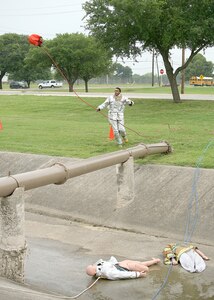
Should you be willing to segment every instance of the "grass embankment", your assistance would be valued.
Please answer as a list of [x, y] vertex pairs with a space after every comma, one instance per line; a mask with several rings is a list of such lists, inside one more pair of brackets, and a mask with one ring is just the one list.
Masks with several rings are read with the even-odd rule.
[[[9, 151], [60, 156], [64, 156], [85, 158], [109, 152], [117, 151], [118, 148], [114, 141], [109, 141], [108, 137], [109, 129], [107, 119], [79, 100], [73, 97], [37, 96], [6, 96], [0, 95], [0, 118], [3, 125], [3, 129], [0, 133], [0, 151]], [[143, 163], [148, 163], [163, 164], [185, 166], [195, 166], [198, 159], [202, 154], [209, 141], [214, 140], [214, 120], [213, 116], [214, 106], [214, 102], [210, 101], [185, 101], [180, 104], [173, 103], [172, 100], [150, 100], [136, 99], [134, 107], [127, 107], [125, 113], [125, 124], [130, 128], [137, 132], [137, 134], [127, 129], [129, 141], [125, 148], [131, 147], [142, 142], [147, 144], [154, 143], [165, 140], [169, 142], [175, 151], [169, 155], [152, 155], [140, 161]], [[203, 167], [209, 168], [213, 168], [214, 160], [213, 142], [203, 159]], [[85, 100], [95, 107], [99, 104], [103, 102], [104, 98], [88, 98]]]

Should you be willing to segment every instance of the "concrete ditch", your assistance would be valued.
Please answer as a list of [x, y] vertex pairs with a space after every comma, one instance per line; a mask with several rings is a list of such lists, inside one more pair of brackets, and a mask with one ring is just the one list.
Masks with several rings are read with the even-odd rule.
[[[111, 238], [105, 235], [110, 232], [117, 237], [123, 233], [124, 237], [120, 237], [121, 241], [130, 235], [139, 242], [139, 237], [144, 240], [146, 245], [142, 247], [144, 256], [157, 255], [166, 243], [183, 239], [185, 230], [189, 202], [193, 188], [192, 186], [195, 169], [169, 166], [141, 165], [135, 164], [135, 200], [123, 207], [118, 207], [117, 202], [116, 174], [115, 167], [111, 167], [72, 179], [60, 186], [52, 185], [25, 192], [24, 196], [26, 211], [27, 238], [31, 241], [32, 249], [36, 249], [40, 244], [45, 246], [45, 239], [60, 241], [64, 245], [68, 243], [75, 253], [82, 253], [86, 257], [82, 259], [84, 263], [98, 255], [114, 255], [115, 253], [121, 257], [141, 257], [139, 245], [130, 238], [133, 243], [122, 250], [118, 243], [117, 247], [112, 245]], [[214, 245], [213, 241], [214, 217], [213, 207], [214, 189], [213, 182], [214, 170], [200, 169], [200, 175], [197, 186], [198, 200], [199, 205], [197, 209], [198, 217], [192, 241], [207, 251], [208, 255], [212, 257]], [[0, 152], [0, 177], [6, 176], [9, 172], [15, 174], [46, 167], [56, 162], [74, 162], [78, 159], [54, 157], [26, 154]], [[70, 232], [70, 238], [63, 239], [64, 235], [53, 238], [58, 233], [53, 233], [55, 227], [59, 230], [58, 225], [62, 222], [68, 222], [67, 225], [78, 224], [93, 231], [103, 232], [103, 244], [105, 248], [95, 242], [95, 246], [85, 247], [81, 242], [85, 234], [73, 237], [74, 231]], [[32, 267], [32, 261], [28, 266], [27, 280], [41, 288], [41, 281], [36, 281], [30, 271]], [[35, 224], [39, 229], [39, 224], [43, 224], [44, 228], [48, 229], [49, 235], [43, 231], [42, 226], [40, 233], [35, 233]], [[205, 274], [204, 283], [207, 279], [207, 274], [213, 278], [213, 265], [211, 261], [208, 273]], [[214, 292], [209, 288], [206, 295], [214, 296]], [[56, 291], [63, 292], [63, 285]], [[52, 227], [46, 222], [50, 218]], [[143, 299], [139, 296], [135, 295], [134, 299]], [[113, 296], [107, 299], [120, 299]], [[33, 261], [39, 260], [39, 254]], [[93, 299], [88, 296], [82, 299]], [[79, 251], [74, 247], [77, 243]], [[147, 297], [151, 299], [151, 292]], [[172, 295], [167, 299], [174, 299]], [[105, 297], [109, 296], [107, 290]], [[210, 299], [201, 297], [197, 299]], [[136, 250], [133, 255], [134, 245]], [[37, 220], [43, 218], [41, 222]]]

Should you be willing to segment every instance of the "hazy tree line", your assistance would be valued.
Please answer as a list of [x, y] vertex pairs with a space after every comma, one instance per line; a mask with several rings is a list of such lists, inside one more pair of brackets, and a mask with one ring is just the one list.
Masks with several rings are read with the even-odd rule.
[[[184, 1], [164, 0], [128, 0], [124, 1], [118, 0], [89, 0], [82, 5], [85, 12], [86, 29], [89, 30], [89, 37], [82, 34], [59, 34], [52, 40], [45, 41], [41, 48], [30, 46], [25, 35], [7, 34], [0, 36], [0, 90], [2, 86], [2, 78], [8, 72], [12, 78], [25, 80], [29, 86], [32, 81], [49, 78], [52, 63], [48, 56], [42, 50], [47, 49], [53, 59], [61, 69], [61, 73], [56, 70], [56, 76], [64, 75], [69, 84], [69, 90], [72, 91], [74, 83], [81, 78], [85, 82], [86, 92], [88, 89], [88, 82], [94, 78], [105, 77], [107, 81], [115, 79], [115, 67], [112, 61], [112, 57], [135, 58], [146, 50], [161, 56], [163, 61], [167, 77], [172, 91], [173, 100], [176, 104], [181, 102], [178, 86], [178, 81], [181, 73], [186, 69], [186, 79], [191, 75], [187, 74], [208, 76], [211, 71], [206, 71], [207, 63], [198, 57], [198, 53], [205, 48], [214, 46], [214, 1], [204, 0], [197, 1], [193, 0]], [[186, 60], [182, 60], [182, 65], [174, 69], [171, 60], [171, 52], [174, 47], [190, 50], [190, 55]], [[124, 74], [130, 70], [126, 68], [123, 73], [117, 73], [121, 82], [136, 82], [142, 80], [139, 76]], [[199, 61], [194, 62], [195, 58]]]
[[[152, 80], [152, 73], [148, 73], [143, 75], [134, 74], [131, 68], [117, 63], [113, 63], [111, 53], [104, 48], [97, 42], [95, 38], [76, 33], [77, 34], [66, 34], [58, 35], [53, 40], [45, 41], [44, 46], [60, 69], [60, 73], [56, 67], [53, 68], [53, 63], [45, 52], [41, 48], [32, 46], [28, 42], [28, 37], [23, 35], [11, 34], [5, 34], [0, 36], [0, 88], [2, 88], [2, 79], [5, 74], [9, 73], [9, 80], [26, 81], [29, 87], [31, 82], [50, 79], [52, 78], [60, 80], [68, 79], [69, 85], [69, 90], [72, 91], [73, 86], [78, 80], [82, 80], [85, 84], [85, 90], [88, 91], [88, 83], [107, 84], [151, 84]], [[205, 76], [213, 76], [214, 63], [206, 61], [204, 55], [197, 54], [192, 60], [186, 69], [186, 81], [192, 76], [199, 76], [202, 74]], [[170, 84], [167, 75], [162, 75], [161, 84]], [[159, 74], [154, 75], [154, 82], [160, 85], [160, 81]], [[180, 79], [178, 75], [178, 84]]]
[[[69, 83], [69, 91], [72, 91], [74, 83], [80, 78], [84, 80], [86, 91], [88, 90], [88, 81], [92, 78], [99, 76], [103, 74], [108, 74], [113, 68], [112, 60], [110, 51], [106, 50], [94, 37], [82, 35], [84, 34], [74, 33], [76, 34], [60, 34], [56, 36], [56, 38], [44, 42], [42, 47], [36, 47], [29, 44], [27, 36], [15, 34], [5, 34], [0, 36], [0, 89], [2, 89], [2, 79], [4, 75], [8, 73], [10, 79], [26, 81], [29, 87], [31, 82], [38, 80], [49, 79], [53, 76], [58, 79], [65, 80]], [[54, 68], [55, 72], [50, 73]]]
[[[66, 79], [69, 84], [69, 90], [72, 91], [74, 83], [79, 79], [84, 80], [86, 92], [88, 89], [88, 82], [94, 78], [105, 77], [108, 81], [116, 78], [122, 82], [135, 82], [142, 79], [130, 73], [130, 68], [112, 64], [112, 57], [135, 58], [146, 50], [161, 56], [163, 61], [166, 73], [171, 89], [174, 102], [181, 103], [178, 82], [181, 73], [186, 69], [186, 80], [190, 75], [207, 76], [213, 74], [213, 65], [205, 60], [203, 56], [198, 56], [201, 50], [214, 46], [214, 1], [202, 0], [198, 1], [150, 0], [128, 0], [124, 1], [118, 0], [111, 1], [107, 0], [89, 0], [82, 5], [86, 13], [85, 19], [86, 23], [85, 28], [91, 33], [87, 36], [80, 34], [58, 34], [54, 39], [45, 41], [42, 47], [36, 47], [28, 44], [27, 36], [14, 34], [5, 34], [0, 36], [0, 90], [2, 86], [2, 78], [8, 72], [11, 78], [25, 80], [29, 86], [32, 81], [44, 79], [51, 76], [50, 70], [53, 64], [59, 66], [60, 72], [56, 67], [55, 74], [56, 78]], [[190, 55], [180, 66], [174, 69], [171, 60], [171, 49], [176, 48], [190, 50]]]
[[[214, 13], [214, 1], [202, 0], [198, 1], [188, 0], [189, 1], [159, 0], [143, 0], [139, 1], [133, 0], [128, 0], [124, 1], [118, 0], [111, 1], [105, 0], [91, 0], [84, 3], [83, 7], [86, 12], [86, 29], [101, 41], [103, 45], [111, 49], [114, 55], [118, 57], [135, 57], [146, 51], [153, 51], [162, 57], [166, 72], [170, 84], [174, 102], [179, 103], [181, 102], [179, 90], [177, 84], [177, 79], [180, 72], [187, 68], [191, 61], [201, 50], [214, 45]], [[182, 61], [182, 65], [174, 70], [171, 60], [171, 50], [176, 47], [183, 49], [190, 49], [190, 55], [186, 61]]]
[[[122, 66], [121, 64], [115, 64], [115, 70], [113, 74], [98, 77], [91, 80], [89, 82], [101, 84], [107, 83], [112, 84], [118, 83], [125, 84], [152, 84], [152, 76], [154, 76], [154, 81], [156, 85], [169, 85], [169, 80], [166, 74], [161, 75], [159, 74], [152, 74], [152, 72], [147, 73], [143, 75], [141, 75], [134, 73], [131, 68]], [[201, 54], [197, 54], [192, 60], [191, 62], [185, 70], [185, 79], [187, 84], [192, 76], [198, 76], [202, 75], [206, 77], [214, 77], [214, 63], [211, 61], [207, 61], [205, 57]], [[177, 82], [179, 85], [181, 82], [181, 75], [178, 75]]]

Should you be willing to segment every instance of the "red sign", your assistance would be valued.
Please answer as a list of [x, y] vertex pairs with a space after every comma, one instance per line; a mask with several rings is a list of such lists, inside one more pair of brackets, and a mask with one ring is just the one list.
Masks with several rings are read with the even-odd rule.
[[160, 74], [164, 74], [164, 70], [162, 69], [160, 69]]

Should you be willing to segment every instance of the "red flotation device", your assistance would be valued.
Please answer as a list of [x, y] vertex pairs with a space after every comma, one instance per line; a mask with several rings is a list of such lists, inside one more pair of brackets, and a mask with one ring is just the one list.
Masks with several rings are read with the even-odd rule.
[[29, 43], [35, 46], [37, 46], [41, 47], [41, 46], [43, 42], [42, 38], [41, 36], [36, 34], [33, 34], [29, 36], [28, 39]]

